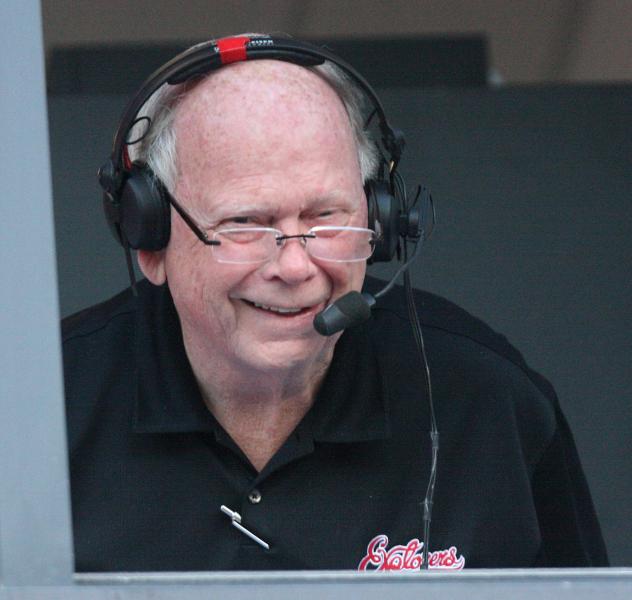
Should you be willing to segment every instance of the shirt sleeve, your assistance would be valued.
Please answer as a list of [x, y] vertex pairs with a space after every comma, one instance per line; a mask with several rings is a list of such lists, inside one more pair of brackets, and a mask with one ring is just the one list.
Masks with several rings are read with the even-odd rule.
[[542, 543], [536, 566], [543, 567], [603, 567], [608, 566], [607, 552], [586, 480], [579, 459], [571, 431], [565, 418], [558, 406], [556, 406], [557, 427], [553, 437], [536, 468], [533, 477], [533, 494], [539, 521]]

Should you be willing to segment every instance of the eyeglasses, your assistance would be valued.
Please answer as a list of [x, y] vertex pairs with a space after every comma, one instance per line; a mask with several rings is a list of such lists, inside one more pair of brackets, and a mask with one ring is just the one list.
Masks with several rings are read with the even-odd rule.
[[200, 228], [186, 211], [171, 197], [169, 201], [185, 222], [202, 243], [210, 246], [214, 257], [218, 262], [234, 264], [254, 264], [266, 262], [273, 259], [284, 246], [287, 240], [299, 239], [307, 253], [315, 259], [332, 262], [358, 262], [366, 260], [372, 255], [377, 238], [376, 234], [372, 229], [346, 226], [314, 226], [305, 233], [294, 235], [285, 235], [280, 230], [266, 227], [246, 227], [218, 229], [209, 235]]

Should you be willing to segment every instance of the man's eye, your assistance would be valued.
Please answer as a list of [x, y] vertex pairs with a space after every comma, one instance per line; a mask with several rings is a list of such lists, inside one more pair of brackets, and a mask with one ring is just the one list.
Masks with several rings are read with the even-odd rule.
[[330, 209], [326, 210], [320, 211], [315, 215], [315, 222], [318, 223], [319, 222], [332, 225], [345, 225], [349, 218], [349, 214], [347, 211], [336, 209]]
[[317, 220], [323, 220], [330, 221], [335, 219], [339, 217], [340, 211], [333, 209], [328, 210], [320, 211], [314, 215]]
[[236, 224], [240, 225], [245, 224], [252, 224], [255, 220], [250, 216], [235, 216], [224, 220], [223, 223], [228, 224]]

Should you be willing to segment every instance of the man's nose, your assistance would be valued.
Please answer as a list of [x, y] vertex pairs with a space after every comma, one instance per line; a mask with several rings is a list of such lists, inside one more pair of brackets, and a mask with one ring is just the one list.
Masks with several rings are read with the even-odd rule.
[[282, 246], [278, 249], [276, 257], [265, 265], [266, 276], [271, 277], [277, 277], [288, 283], [292, 284], [299, 283], [311, 277], [316, 271], [316, 267], [312, 261], [306, 249], [305, 240], [300, 236], [290, 236], [283, 241]]

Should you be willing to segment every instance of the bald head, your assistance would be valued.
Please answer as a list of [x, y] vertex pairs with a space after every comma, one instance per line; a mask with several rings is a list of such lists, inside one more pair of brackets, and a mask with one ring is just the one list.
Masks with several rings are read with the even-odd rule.
[[192, 107], [202, 97], [214, 101], [214, 106], [206, 106], [210, 114], [224, 119], [226, 109], [244, 108], [254, 116], [261, 114], [259, 108], [267, 103], [278, 104], [280, 109], [283, 105], [299, 103], [311, 106], [317, 105], [325, 98], [332, 101], [341, 113], [345, 112], [344, 106], [336, 91], [315, 71], [286, 62], [277, 60], [255, 60], [251, 61], [235, 63], [212, 73], [194, 86], [181, 103], [182, 108]]
[[[130, 147], [131, 158], [146, 163], [170, 191], [174, 191], [177, 176], [176, 157], [176, 137], [174, 123], [176, 115], [181, 115], [180, 106], [208, 80], [217, 91], [215, 105], [207, 107], [223, 117], [227, 114], [220, 107], [233, 107], [237, 102], [245, 103], [250, 113], [244, 115], [251, 127], [256, 127], [255, 115], [261, 115], [260, 105], [263, 100], [275, 97], [279, 113], [292, 97], [294, 102], [318, 101], [319, 94], [338, 96], [339, 107], [345, 110], [352, 130], [363, 182], [376, 176], [378, 161], [378, 151], [364, 128], [363, 94], [335, 65], [328, 63], [311, 68], [300, 67], [290, 63], [274, 60], [258, 60], [232, 64], [212, 73], [201, 81], [176, 86], [164, 85], [148, 100], [138, 116], [149, 116], [152, 126], [140, 145]], [[328, 120], [324, 118], [322, 127], [328, 126]]]
[[181, 177], [199, 170], [218, 170], [225, 174], [242, 168], [244, 164], [260, 164], [268, 168], [292, 169], [290, 164], [278, 164], [277, 160], [308, 158], [312, 146], [327, 146], [333, 154], [354, 156], [352, 163], [360, 178], [360, 167], [352, 128], [345, 107], [336, 92], [317, 74], [299, 66], [278, 61], [261, 60], [248, 63], [239, 63], [218, 71], [201, 82], [185, 96], [177, 108], [174, 124], [176, 146], [177, 188], [181, 183]]

